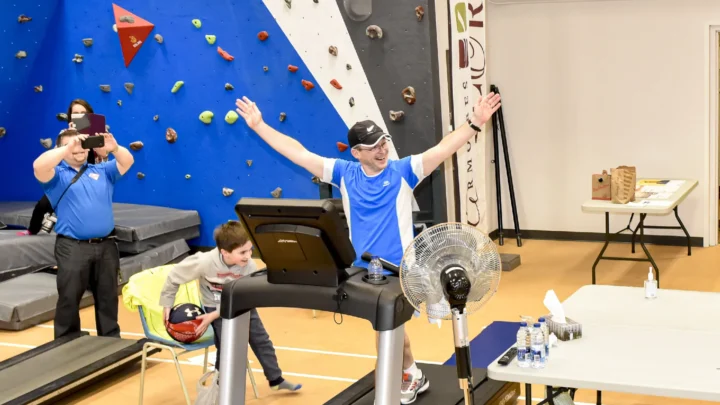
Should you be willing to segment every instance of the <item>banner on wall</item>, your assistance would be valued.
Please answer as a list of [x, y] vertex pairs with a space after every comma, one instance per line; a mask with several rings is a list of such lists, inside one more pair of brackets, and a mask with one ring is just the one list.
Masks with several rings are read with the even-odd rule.
[[[484, 0], [467, 1], [449, 0], [451, 55], [451, 81], [453, 108], [453, 127], [458, 128], [469, 118], [474, 104], [480, 94], [484, 95], [487, 87], [485, 76], [485, 59]], [[460, 211], [459, 221], [475, 227], [484, 232], [489, 232], [487, 201], [485, 191], [486, 187], [485, 140], [488, 124], [481, 129], [483, 133], [475, 136], [457, 153], [457, 169]]]

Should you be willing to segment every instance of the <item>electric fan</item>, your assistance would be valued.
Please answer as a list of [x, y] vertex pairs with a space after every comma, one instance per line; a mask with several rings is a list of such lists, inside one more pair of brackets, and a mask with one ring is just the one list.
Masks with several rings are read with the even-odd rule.
[[456, 357], [457, 371], [461, 389], [464, 390], [465, 404], [474, 404], [471, 359], [470, 355], [467, 316], [481, 308], [495, 293], [499, 284], [501, 272], [501, 259], [494, 243], [487, 235], [473, 227], [459, 223], [443, 223], [428, 228], [417, 236], [406, 249], [399, 267], [401, 287], [405, 296], [414, 308], [432, 319], [452, 319]]

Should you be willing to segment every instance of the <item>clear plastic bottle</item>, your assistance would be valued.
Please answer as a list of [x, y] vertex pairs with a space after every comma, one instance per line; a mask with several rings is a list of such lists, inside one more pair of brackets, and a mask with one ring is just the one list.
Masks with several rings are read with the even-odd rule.
[[383, 268], [378, 256], [373, 256], [368, 267], [368, 279], [373, 281], [377, 281], [382, 280], [383, 274]]
[[528, 327], [526, 322], [521, 322], [520, 327], [517, 333], [517, 340], [516, 338], [517, 346], [517, 359], [519, 367], [526, 368], [530, 366], [530, 348], [528, 344], [528, 340], [529, 332]]
[[653, 276], [653, 268], [651, 267], [649, 268], [648, 279], [644, 281], [645, 293], [645, 299], [653, 299], [657, 298], [657, 282]]
[[544, 368], [546, 361], [544, 340], [541, 328], [540, 327], [540, 323], [534, 323], [531, 333], [531, 354], [532, 358], [531, 363], [532, 368], [538, 368], [536, 369]]
[[545, 353], [546, 359], [549, 358], [549, 328], [547, 324], [546, 319], [542, 317], [538, 319], [538, 320], [540, 324], [540, 328], [543, 334], [545, 350]]

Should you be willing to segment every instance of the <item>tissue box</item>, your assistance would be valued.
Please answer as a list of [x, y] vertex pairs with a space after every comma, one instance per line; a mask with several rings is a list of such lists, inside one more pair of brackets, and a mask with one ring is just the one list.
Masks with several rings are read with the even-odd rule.
[[564, 341], [568, 341], [578, 339], [582, 337], [582, 325], [575, 321], [565, 316], [566, 324], [558, 323], [553, 321], [553, 315], [546, 315], [547, 325], [550, 332], [555, 334], [559, 340]]

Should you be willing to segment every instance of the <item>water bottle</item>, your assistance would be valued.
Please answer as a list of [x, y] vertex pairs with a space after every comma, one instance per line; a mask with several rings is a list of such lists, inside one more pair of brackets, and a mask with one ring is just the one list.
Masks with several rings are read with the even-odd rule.
[[546, 360], [549, 358], [549, 328], [544, 317], [542, 317], [538, 319], [538, 320], [540, 324], [540, 328], [543, 334]]
[[530, 348], [528, 344], [528, 328], [526, 322], [521, 322], [520, 327], [517, 333], [517, 359], [519, 367], [526, 368], [530, 366]]
[[540, 369], [545, 367], [546, 360], [544, 338], [540, 327], [540, 323], [535, 323], [531, 332], [531, 364], [532, 368]]
[[382, 280], [383, 274], [382, 276], [383, 270], [382, 265], [380, 261], [378, 256], [373, 256], [368, 267], [368, 279], [372, 281], [377, 281]]

